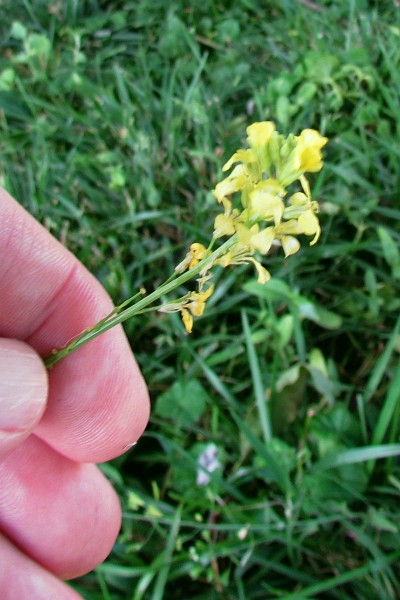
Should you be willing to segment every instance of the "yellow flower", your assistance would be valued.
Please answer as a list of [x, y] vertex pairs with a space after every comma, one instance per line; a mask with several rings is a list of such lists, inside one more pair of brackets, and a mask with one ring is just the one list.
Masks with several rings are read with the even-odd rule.
[[192, 269], [206, 256], [207, 252], [206, 248], [202, 244], [198, 243], [192, 243], [189, 250], [184, 259], [175, 267], [175, 272], [182, 273], [188, 269]]
[[314, 245], [318, 241], [320, 234], [320, 227], [318, 218], [316, 215], [318, 208], [318, 202], [313, 201], [302, 192], [297, 192], [291, 196], [289, 200], [290, 204], [284, 211], [284, 218], [288, 219], [297, 220], [297, 234], [314, 235], [313, 239], [310, 243], [310, 245]]
[[282, 235], [280, 239], [284, 253], [286, 258], [294, 254], [300, 250], [300, 243], [295, 237], [286, 235]]
[[226, 196], [238, 191], [242, 190], [247, 183], [248, 175], [247, 171], [244, 165], [240, 164], [235, 167], [230, 175], [222, 181], [218, 183], [213, 191], [213, 195], [217, 198], [218, 202], [222, 202]]
[[267, 147], [266, 146], [275, 130], [275, 124], [269, 120], [264, 122], [257, 122], [247, 127], [246, 131], [248, 135], [248, 142], [251, 147], [255, 149]]
[[232, 265], [239, 265], [251, 263], [255, 266], [258, 276], [258, 283], [265, 284], [271, 277], [270, 273], [267, 270], [261, 263], [252, 256], [251, 250], [240, 243], [237, 243], [223, 256], [216, 261], [216, 263], [225, 268]]
[[230, 169], [232, 165], [236, 162], [249, 163], [256, 162], [257, 158], [253, 150], [249, 149], [240, 149], [234, 153], [232, 157], [228, 160], [222, 168], [223, 173], [224, 172]]
[[206, 256], [207, 252], [206, 248], [200, 243], [193, 243], [190, 247], [190, 252], [192, 256], [192, 258], [189, 265], [189, 270], [193, 268]]
[[193, 326], [193, 316], [202, 316], [206, 305], [206, 302], [212, 294], [214, 290], [214, 285], [211, 285], [207, 290], [200, 292], [192, 292], [189, 296], [185, 303], [182, 305], [180, 309], [183, 323], [187, 332], [191, 333]]
[[185, 328], [188, 333], [191, 333], [193, 328], [193, 318], [189, 311], [185, 309], [182, 309], [181, 312], [182, 320]]
[[283, 188], [281, 187], [276, 179], [269, 178], [257, 186], [249, 195], [250, 200], [249, 207], [249, 213], [251, 218], [263, 219], [267, 221], [273, 219], [275, 223], [279, 223], [282, 217], [285, 206], [281, 197], [283, 194]]
[[263, 254], [267, 254], [272, 244], [274, 237], [273, 228], [270, 227], [260, 230], [258, 223], [249, 228], [245, 225], [240, 223], [236, 225], [236, 230], [239, 244], [240, 244], [251, 252], [257, 251]]
[[308, 209], [298, 218], [298, 222], [300, 233], [307, 235], [314, 235], [313, 239], [310, 243], [310, 245], [314, 245], [318, 240], [320, 236], [321, 229], [320, 228], [319, 221], [312, 209]]
[[321, 150], [324, 145], [328, 142], [327, 138], [322, 136], [318, 131], [311, 129], [304, 129], [297, 138], [297, 145], [295, 150], [297, 159], [298, 170], [302, 172], [316, 172], [320, 171], [323, 165]]
[[232, 216], [229, 214], [223, 213], [225, 214], [219, 214], [216, 218], [214, 224], [214, 230], [213, 237], [217, 239], [223, 236], [232, 236], [235, 232], [234, 222]]

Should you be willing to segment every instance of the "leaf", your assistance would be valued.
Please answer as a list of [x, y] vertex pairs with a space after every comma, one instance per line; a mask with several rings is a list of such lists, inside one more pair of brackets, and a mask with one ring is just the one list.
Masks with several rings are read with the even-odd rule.
[[297, 305], [300, 311], [301, 316], [314, 322], [326, 329], [332, 330], [340, 328], [342, 321], [341, 317], [335, 313], [324, 308], [316, 304], [299, 295]]
[[386, 261], [392, 269], [393, 278], [400, 279], [400, 252], [395, 242], [390, 234], [386, 228], [382, 227], [377, 228], [379, 238], [381, 243], [383, 254]]
[[317, 92], [317, 87], [315, 83], [311, 82], [306, 82], [301, 85], [296, 94], [297, 102], [300, 106], [304, 106], [309, 103]]
[[248, 282], [243, 286], [247, 293], [275, 302], [284, 302], [288, 305], [298, 310], [302, 318], [310, 320], [316, 323], [323, 328], [331, 330], [338, 329], [342, 325], [342, 321], [341, 317], [332, 311], [328, 310], [314, 302], [310, 299], [291, 290], [289, 286], [283, 281], [277, 278], [273, 278], [265, 285], [260, 285], [256, 282]]
[[284, 371], [278, 379], [275, 388], [277, 392], [271, 396], [270, 407], [271, 417], [274, 433], [281, 433], [285, 431], [290, 424], [294, 422], [297, 416], [299, 407], [303, 399], [308, 377], [308, 373], [306, 369], [300, 365], [296, 365]]
[[12, 117], [20, 119], [27, 120], [30, 118], [30, 113], [28, 108], [18, 93], [11, 92], [5, 91], [0, 91], [0, 110], [4, 111], [4, 114], [8, 117]]
[[321, 54], [316, 51], [309, 51], [305, 57], [306, 73], [307, 78], [320, 84], [329, 83], [333, 75], [333, 73], [338, 67], [340, 62], [338, 57], [336, 55], [328, 54]]
[[45, 35], [37, 34], [31, 34], [28, 38], [26, 44], [26, 51], [29, 56], [49, 56], [51, 49], [51, 43], [49, 39]]
[[307, 506], [308, 510], [319, 511], [321, 504], [336, 502], [347, 502], [361, 499], [362, 495], [366, 488], [368, 481], [365, 465], [355, 464], [351, 464], [314, 472], [310, 472], [305, 475], [302, 484], [302, 489], [306, 494], [306, 499], [305, 506]]
[[13, 21], [11, 29], [10, 36], [11, 37], [18, 40], [24, 40], [27, 36], [27, 30], [25, 26], [21, 23], [17, 21]]
[[188, 380], [180, 380], [174, 383], [170, 389], [164, 393], [160, 395], [156, 403], [155, 414], [161, 417], [171, 419], [181, 425], [190, 425], [199, 421], [205, 411], [208, 400], [208, 393], [197, 379], [190, 379]]

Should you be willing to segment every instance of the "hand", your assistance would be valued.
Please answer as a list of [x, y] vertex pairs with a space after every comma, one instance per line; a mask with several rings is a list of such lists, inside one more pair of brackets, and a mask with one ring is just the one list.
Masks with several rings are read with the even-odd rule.
[[112, 305], [105, 291], [77, 260], [4, 191], [0, 191], [0, 597], [5, 600], [49, 600], [77, 600], [79, 596], [60, 580], [80, 576], [101, 563], [109, 553], [119, 531], [121, 515], [117, 495], [93, 463], [109, 460], [123, 453], [143, 432], [148, 420], [149, 404], [145, 385], [121, 328], [117, 326], [61, 361], [47, 374], [39, 355], [45, 355], [109, 313]]

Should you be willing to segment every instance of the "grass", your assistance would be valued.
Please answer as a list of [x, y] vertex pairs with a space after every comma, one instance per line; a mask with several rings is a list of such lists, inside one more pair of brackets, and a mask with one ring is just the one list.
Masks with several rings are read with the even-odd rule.
[[[315, 247], [306, 247], [288, 262], [271, 256], [272, 282], [260, 289], [247, 269], [223, 273], [205, 315], [189, 338], [176, 315], [148, 314], [125, 325], [153, 398], [152, 420], [146, 434], [132, 452], [102, 467], [119, 492], [124, 509], [123, 528], [110, 558], [94, 572], [71, 584], [89, 600], [292, 598], [392, 599], [400, 596], [399, 358], [400, 260], [399, 150], [400, 37], [398, 2], [357, 0], [347, 2], [259, 1], [255, 0], [168, 2], [159, 0], [53, 3], [4, 0], [0, 7], [1, 39], [0, 79], [1, 177], [3, 185], [88, 266], [118, 303], [144, 286], [150, 291], [167, 277], [193, 240], [207, 242], [216, 212], [210, 191], [221, 177], [221, 164], [243, 143], [245, 127], [254, 120], [273, 119], [283, 133], [313, 126], [329, 137], [324, 171], [313, 178], [314, 195], [321, 202], [322, 241]], [[206, 486], [196, 486], [198, 457], [211, 443], [217, 448], [220, 465]]]

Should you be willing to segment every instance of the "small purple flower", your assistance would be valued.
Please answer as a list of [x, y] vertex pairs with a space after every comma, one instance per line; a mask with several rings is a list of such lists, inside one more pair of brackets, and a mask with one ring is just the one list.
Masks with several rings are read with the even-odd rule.
[[214, 443], [209, 443], [200, 455], [198, 459], [198, 464], [200, 468], [197, 470], [197, 474], [196, 483], [200, 486], [206, 485], [212, 480], [206, 472], [211, 473], [222, 466], [218, 459], [218, 448]]

